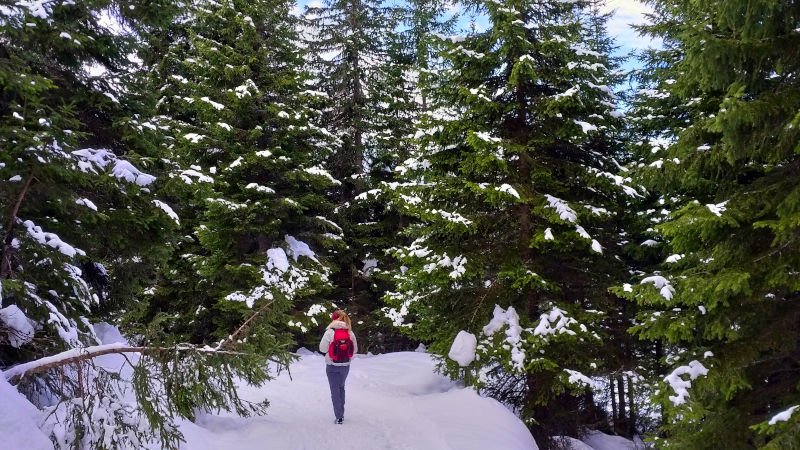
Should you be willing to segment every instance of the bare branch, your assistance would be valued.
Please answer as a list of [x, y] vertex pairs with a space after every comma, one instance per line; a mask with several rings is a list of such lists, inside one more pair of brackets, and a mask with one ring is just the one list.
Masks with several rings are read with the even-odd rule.
[[215, 348], [215, 350], [219, 350], [223, 348], [231, 343], [240, 335], [246, 331], [249, 325], [254, 319], [260, 315], [270, 307], [274, 302], [274, 300], [271, 300], [256, 311], [249, 317], [245, 321], [235, 332], [228, 336], [228, 338], [219, 343]]
[[34, 170], [31, 170], [18, 196], [15, 204], [9, 216], [8, 224], [6, 230], [6, 234], [3, 240], [3, 250], [0, 256], [0, 278], [9, 278], [11, 274], [11, 266], [9, 253], [13, 247], [12, 245], [14, 228], [17, 221], [17, 216], [20, 207], [34, 177]]

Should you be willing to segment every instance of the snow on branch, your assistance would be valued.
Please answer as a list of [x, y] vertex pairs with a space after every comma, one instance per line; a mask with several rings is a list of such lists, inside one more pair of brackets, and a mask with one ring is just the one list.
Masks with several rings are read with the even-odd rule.
[[457, 335], [452, 344], [448, 354], [448, 357], [458, 363], [460, 367], [468, 367], [475, 359], [476, 353], [477, 339], [475, 335], [461, 329]]
[[8, 382], [15, 384], [29, 376], [40, 374], [52, 369], [66, 366], [72, 364], [91, 360], [100, 356], [111, 354], [135, 353], [144, 354], [158, 354], [168, 352], [185, 352], [214, 353], [232, 355], [244, 355], [244, 353], [231, 351], [225, 351], [209, 347], [197, 347], [186, 344], [172, 347], [131, 346], [125, 343], [114, 343], [103, 345], [75, 348], [57, 354], [14, 366], [2, 372]]
[[79, 158], [78, 165], [81, 171], [96, 173], [94, 167], [104, 170], [111, 165], [111, 175], [118, 179], [133, 183], [139, 186], [147, 186], [153, 183], [156, 178], [149, 174], [144, 173], [127, 161], [120, 159], [111, 151], [104, 149], [98, 149], [86, 148], [72, 152], [73, 155]]
[[594, 390], [602, 388], [601, 384], [592, 379], [581, 372], [565, 368], [564, 370], [568, 375], [568, 382], [573, 385], [581, 387], [587, 387]]
[[335, 185], [341, 185], [341, 182], [333, 177], [329, 172], [322, 168], [318, 166], [303, 169], [307, 173], [320, 177], [325, 178], [330, 182]]
[[38, 243], [57, 249], [61, 253], [69, 257], [73, 257], [76, 255], [84, 256], [87, 254], [82, 250], [77, 248], [63, 241], [57, 234], [43, 231], [41, 227], [38, 226], [30, 220], [25, 220], [23, 223], [30, 237]]
[[511, 357], [511, 366], [516, 370], [520, 372], [524, 371], [524, 366], [526, 354], [522, 346], [523, 344], [522, 334], [523, 330], [519, 323], [519, 317], [512, 305], [508, 309], [504, 309], [498, 305], [495, 305], [492, 319], [483, 329], [483, 334], [489, 338], [506, 326], [504, 344], [509, 346]]
[[729, 201], [723, 201], [723, 202], [716, 204], [707, 204], [705, 205], [711, 213], [718, 217], [721, 217], [722, 215], [726, 210], [726, 206], [728, 202]]
[[178, 225], [180, 225], [180, 221], [178, 216], [171, 207], [167, 204], [159, 200], [152, 200], [153, 204], [160, 209], [171, 219]]
[[575, 223], [577, 222], [577, 213], [569, 206], [567, 202], [559, 198], [549, 195], [545, 195], [550, 207], [556, 210], [559, 215], [560, 219], [568, 222]]
[[675, 294], [675, 290], [670, 281], [663, 277], [664, 276], [655, 275], [653, 276], [647, 277], [641, 280], [641, 284], [651, 284], [655, 286], [659, 291], [660, 295], [667, 300], [671, 300]]
[[34, 328], [31, 321], [17, 306], [12, 304], [4, 308], [0, 308], [0, 337], [5, 336], [0, 342], [1, 344], [9, 343], [13, 348], [18, 348], [32, 340], [34, 335]]
[[274, 298], [254, 312], [244, 321], [240, 327], [225, 339], [219, 342], [217, 346], [212, 350], [219, 351], [234, 342], [235, 340], [249, 329], [252, 322], [265, 311], [274, 303]]
[[795, 410], [800, 407], [800, 405], [795, 405], [775, 415], [769, 420], [768, 424], [772, 426], [780, 422], [788, 421], [792, 416]]
[[[684, 404], [689, 394], [688, 390], [691, 386], [691, 382], [701, 376], [707, 375], [708, 371], [699, 361], [693, 360], [686, 366], [682, 366], [677, 368], [670, 374], [664, 378], [664, 381], [669, 384], [676, 394], [675, 396], [669, 396], [669, 400], [676, 406]], [[690, 379], [684, 380], [681, 376], [688, 375]]]
[[[579, 325], [576, 319], [567, 316], [567, 313], [559, 308], [555, 307], [549, 312], [541, 314], [539, 323], [534, 330], [534, 336], [540, 336], [557, 335], [566, 333], [573, 336], [577, 334], [574, 330], [570, 329], [573, 325]], [[580, 325], [581, 331], [586, 331], [584, 326]]]

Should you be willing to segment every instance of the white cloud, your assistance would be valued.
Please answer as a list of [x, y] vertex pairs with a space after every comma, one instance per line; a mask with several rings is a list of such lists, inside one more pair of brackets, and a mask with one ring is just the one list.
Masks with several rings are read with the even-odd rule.
[[616, 39], [622, 53], [627, 53], [632, 50], [641, 49], [658, 46], [659, 42], [648, 37], [639, 36], [637, 32], [631, 28], [631, 25], [646, 23], [646, 18], [644, 14], [653, 12], [651, 8], [643, 3], [635, 0], [607, 0], [603, 9], [606, 12], [614, 12], [614, 16], [608, 21], [608, 31], [610, 35]]

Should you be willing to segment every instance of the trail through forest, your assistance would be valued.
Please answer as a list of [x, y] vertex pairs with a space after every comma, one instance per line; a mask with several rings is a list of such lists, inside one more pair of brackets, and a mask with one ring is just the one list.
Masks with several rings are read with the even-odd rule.
[[246, 449], [423, 449], [460, 450], [493, 448], [529, 450], [537, 447], [527, 428], [515, 415], [495, 400], [482, 397], [434, 372], [435, 362], [425, 353], [404, 352], [379, 355], [359, 355], [352, 364], [347, 383], [347, 393], [344, 425], [335, 425], [322, 356], [302, 349], [300, 360], [291, 366], [291, 376], [285, 371], [274, 381], [260, 388], [241, 386], [238, 393], [252, 402], [268, 397], [271, 404], [267, 416], [242, 418], [231, 415], [206, 415], [199, 417], [196, 423], [184, 422], [180, 428], [187, 438], [185, 448], [195, 450], [227, 448]]

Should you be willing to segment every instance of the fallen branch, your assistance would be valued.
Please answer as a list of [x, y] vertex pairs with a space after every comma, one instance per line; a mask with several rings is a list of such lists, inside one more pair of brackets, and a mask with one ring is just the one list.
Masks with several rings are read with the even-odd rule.
[[[71, 349], [57, 354], [18, 365], [2, 372], [9, 383], [16, 384], [26, 377], [46, 372], [51, 369], [90, 360], [97, 357], [109, 354], [137, 353], [142, 354], [160, 354], [168, 352], [193, 352], [237, 356], [250, 356], [252, 354], [222, 349], [227, 345], [231, 343], [248, 328], [249, 324], [272, 305], [274, 300], [268, 302], [256, 311], [233, 333], [215, 347], [206, 346], [200, 347], [185, 344], [171, 347], [134, 346], [124, 343], [117, 343]], [[286, 362], [267, 357], [268, 360], [276, 363], [280, 366], [286, 366]]]
[[208, 347], [196, 347], [187, 345], [171, 347], [154, 347], [142, 346], [134, 347], [124, 343], [109, 344], [72, 349], [53, 355], [15, 366], [2, 373], [10, 384], [16, 384], [26, 377], [46, 372], [51, 369], [85, 361], [104, 355], [111, 354], [137, 353], [142, 354], [162, 354], [168, 352], [187, 352], [210, 353], [226, 355], [243, 356], [249, 354], [240, 352], [218, 350]]

